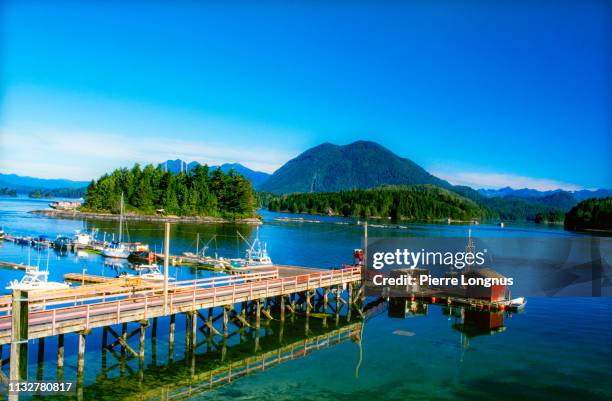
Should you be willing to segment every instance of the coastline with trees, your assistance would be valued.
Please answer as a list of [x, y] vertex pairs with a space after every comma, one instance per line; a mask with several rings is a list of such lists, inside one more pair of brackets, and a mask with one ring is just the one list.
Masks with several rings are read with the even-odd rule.
[[249, 181], [235, 171], [224, 173], [219, 169], [212, 171], [205, 165], [199, 165], [189, 172], [176, 174], [162, 170], [159, 166], [148, 165], [143, 168], [136, 163], [131, 169], [119, 168], [93, 181], [88, 185], [83, 206], [74, 211], [45, 210], [36, 212], [54, 217], [113, 219], [119, 218], [121, 194], [124, 194], [125, 218], [129, 220], [161, 221], [228, 222], [259, 223], [254, 192]]

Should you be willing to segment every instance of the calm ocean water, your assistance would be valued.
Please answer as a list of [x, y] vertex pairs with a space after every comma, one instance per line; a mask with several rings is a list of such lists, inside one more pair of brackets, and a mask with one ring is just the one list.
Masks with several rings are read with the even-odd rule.
[[[260, 372], [256, 372], [225, 385], [193, 395], [193, 399], [237, 400], [319, 400], [326, 399], [349, 400], [603, 400], [610, 399], [612, 349], [609, 332], [612, 328], [612, 298], [530, 298], [525, 313], [490, 316], [487, 312], [465, 317], [474, 324], [468, 328], [451, 312], [437, 305], [422, 306], [417, 314], [408, 313], [405, 318], [392, 318], [385, 309], [370, 316], [364, 326], [361, 344], [350, 339]], [[84, 399], [149, 399], [143, 394], [153, 394], [157, 389], [190, 379], [194, 372], [205, 372], [221, 364], [218, 346], [205, 342], [197, 348], [194, 367], [185, 354], [185, 321], [178, 316], [175, 350], [169, 355], [167, 340], [168, 321], [160, 318], [154, 354], [152, 343], [148, 341], [144, 369], [140, 374], [137, 358], [118, 363], [114, 356], [107, 355], [107, 370], [103, 370], [100, 330], [94, 330], [87, 338]], [[322, 223], [291, 223], [273, 220], [282, 215], [263, 212], [265, 223], [258, 232], [276, 263], [329, 267], [351, 262], [352, 250], [361, 246], [362, 228], [349, 224], [336, 224], [353, 220], [317, 217]], [[45, 207], [48, 201], [0, 198], [0, 225], [9, 233], [19, 235], [47, 234], [51, 237], [97, 228], [101, 234], [117, 232], [117, 223], [50, 219], [30, 214], [30, 210]], [[171, 248], [173, 254], [195, 249], [196, 236], [201, 237], [200, 248], [208, 242], [208, 255], [243, 256], [244, 243], [237, 239], [236, 231], [252, 238], [256, 235], [253, 226], [178, 224], [173, 226]], [[288, 320], [283, 329], [283, 340], [279, 341], [280, 326], [276, 321], [263, 326], [259, 352], [273, 351], [281, 346], [340, 329], [350, 324], [343, 315], [340, 322], [323, 328], [319, 319], [310, 319], [307, 335], [303, 318]], [[73, 254], [61, 255], [51, 251], [48, 261], [52, 279], [60, 280], [67, 271], [116, 276], [118, 267], [105, 266], [99, 256], [77, 257]], [[371, 236], [466, 236], [467, 226], [407, 224], [405, 229], [371, 229]], [[56, 379], [56, 339], [48, 339], [45, 345], [46, 361], [40, 370], [36, 363], [36, 341], [30, 345], [30, 378], [42, 377], [49, 380]], [[160, 249], [163, 233], [162, 224], [128, 223], [128, 230], [131, 241], [142, 241]], [[7, 242], [0, 245], [0, 260], [46, 264], [48, 256]], [[548, 237], [572, 236], [557, 227], [507, 224], [503, 236], [534, 235]], [[242, 343], [237, 335], [228, 340], [227, 361], [255, 355], [252, 333], [246, 333]], [[76, 373], [76, 335], [67, 335], [64, 379], [74, 380]], [[171, 269], [170, 276], [185, 279], [213, 274], [182, 267]], [[502, 232], [495, 226], [481, 225], [473, 227], [472, 236], [501, 236]], [[22, 277], [20, 272], [0, 269], [0, 284]], [[191, 382], [189, 386], [195, 389], [203, 383]], [[8, 347], [4, 347], [4, 358], [8, 357]]]

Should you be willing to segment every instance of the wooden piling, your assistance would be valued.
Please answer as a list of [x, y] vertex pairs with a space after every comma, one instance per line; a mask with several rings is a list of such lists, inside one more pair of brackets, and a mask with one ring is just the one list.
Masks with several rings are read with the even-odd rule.
[[44, 362], [44, 358], [45, 338], [43, 337], [38, 339], [38, 345], [37, 366], [37, 380], [41, 381], [43, 377]]
[[[63, 377], [64, 354], [64, 334], [59, 334], [58, 337], [57, 363], [57, 373], [58, 381], [61, 381]], [[39, 351], [40, 353], [40, 349], [39, 347]], [[40, 354], [39, 357], [40, 359]]]
[[164, 281], [163, 285], [164, 307], [164, 313], [168, 313], [168, 289], [169, 271], [169, 267], [168, 265], [170, 252], [169, 247], [170, 249], [170, 223], [166, 221], [165, 225], [164, 242]]
[[86, 341], [85, 342], [86, 336], [85, 332], [81, 332], [77, 335], [79, 335], [78, 348], [78, 352], [77, 375], [77, 382], [82, 383], [83, 377], [82, 379], [84, 368], [84, 360]]
[[225, 339], [228, 335], [228, 312], [226, 307], [223, 307], [223, 329], [222, 334], [223, 332], [223, 336]]
[[197, 312], [193, 312], [190, 314], [191, 322], [191, 343], [190, 345], [192, 350], [196, 350], [195, 349], [197, 342]]
[[155, 316], [152, 320], [152, 324], [151, 335], [152, 341], [155, 341], [157, 337], [157, 328], [158, 318], [156, 317]]
[[145, 323], [141, 323], [140, 328], [139, 347], [139, 357], [142, 362], [144, 360], [145, 348], [145, 333], [147, 325]]
[[290, 295], [291, 303], [291, 310], [292, 316], [295, 312], [296, 308], [296, 302], [295, 298], [297, 294], [296, 295], [295, 293]]
[[256, 301], [255, 307], [256, 305], [256, 329], [259, 329], [260, 327], [261, 313], [261, 308], [260, 301], [258, 298]]
[[127, 328], [128, 324], [127, 323], [123, 323], [122, 326], [122, 331], [121, 338], [123, 339], [121, 350], [121, 355], [124, 356], [125, 356], [126, 352], [126, 347], [123, 345], [126, 343], [127, 339]]
[[306, 300], [305, 298], [306, 308], [306, 314], [308, 317], [311, 313], [312, 308], [311, 297], [311, 292], [312, 291], [308, 290], [305, 292]]
[[[16, 381], [21, 380], [27, 380], [28, 356], [28, 314], [29, 310], [28, 299], [28, 293], [17, 290], [13, 290], [12, 299], [12, 303], [11, 334], [12, 338], [10, 360], [10, 380]], [[18, 400], [18, 394], [15, 399], [10, 396], [8, 398]]]
[[323, 313], [327, 314], [328, 301], [329, 289], [327, 288], [324, 289], [323, 298]]
[[174, 355], [174, 344], [175, 322], [176, 316], [177, 315], [174, 314], [170, 315], [170, 324], [168, 342], [169, 340], [169, 361], [173, 361]]
[[285, 319], [285, 299], [284, 295], [281, 295], [280, 298], [280, 318], [283, 323]]

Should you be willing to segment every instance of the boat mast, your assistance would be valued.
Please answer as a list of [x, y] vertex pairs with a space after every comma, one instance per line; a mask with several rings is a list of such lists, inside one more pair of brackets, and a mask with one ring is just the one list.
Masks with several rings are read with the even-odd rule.
[[119, 227], [119, 231], [118, 242], [121, 243], [122, 237], [122, 231], [123, 219], [124, 199], [124, 195], [122, 191], [121, 197], [120, 214]]

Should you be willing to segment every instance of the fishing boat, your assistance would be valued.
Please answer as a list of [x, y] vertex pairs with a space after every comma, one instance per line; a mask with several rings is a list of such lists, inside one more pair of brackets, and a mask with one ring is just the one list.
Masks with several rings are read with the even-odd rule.
[[124, 203], [123, 192], [121, 198], [120, 212], [118, 241], [111, 242], [110, 244], [106, 246], [102, 249], [101, 254], [106, 257], [115, 258], [127, 259], [130, 255], [131, 251], [128, 245], [121, 242], [122, 238], [123, 223]]
[[48, 281], [49, 270], [42, 271], [37, 268], [32, 268], [27, 270], [21, 280], [14, 280], [5, 287], [8, 290], [20, 290], [22, 291], [39, 290], [67, 289], [69, 285], [65, 283], [50, 281]]
[[245, 259], [230, 259], [231, 266], [236, 268], [251, 267], [272, 267], [273, 263], [269, 255], [268, 255], [266, 243], [262, 243], [259, 238], [259, 230], [257, 227], [257, 233], [256, 237], [252, 243], [250, 243], [238, 233], [243, 240], [249, 245], [249, 249], [247, 249]]

